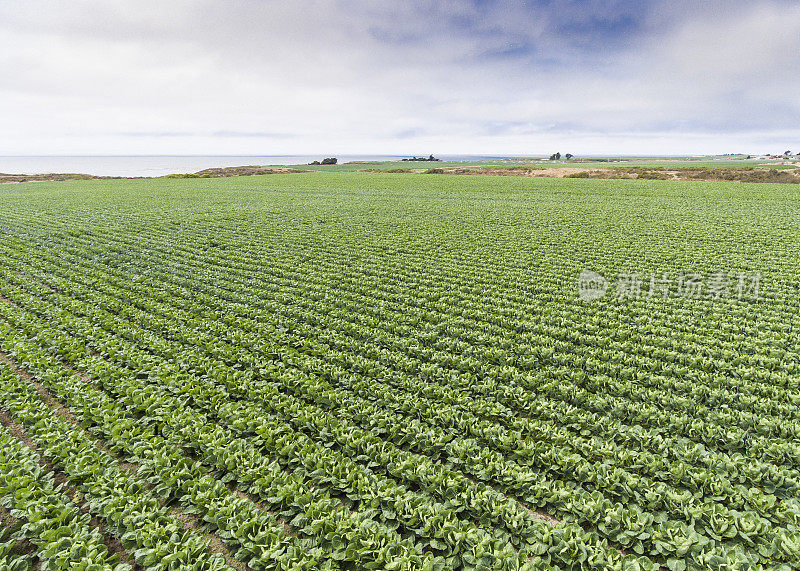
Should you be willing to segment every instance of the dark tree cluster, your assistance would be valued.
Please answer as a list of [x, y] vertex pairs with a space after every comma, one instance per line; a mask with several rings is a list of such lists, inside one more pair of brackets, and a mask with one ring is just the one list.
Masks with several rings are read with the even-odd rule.
[[333, 165], [337, 164], [338, 160], [337, 158], [332, 157], [330, 158], [326, 158], [321, 161], [313, 161], [308, 165]]
[[422, 157], [417, 157], [415, 156], [411, 158], [405, 158], [401, 160], [403, 161], [418, 162], [426, 162], [424, 161], [433, 162], [437, 162], [441, 160], [441, 159], [436, 158], [431, 154], [428, 158]]

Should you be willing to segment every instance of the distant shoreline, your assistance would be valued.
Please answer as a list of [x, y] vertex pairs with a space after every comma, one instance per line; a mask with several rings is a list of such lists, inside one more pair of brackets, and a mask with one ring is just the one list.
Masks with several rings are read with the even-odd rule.
[[[565, 178], [671, 180], [783, 183], [800, 183], [800, 163], [787, 160], [764, 162], [727, 159], [705, 159], [705, 164], [691, 165], [692, 159], [653, 160], [616, 157], [612, 160], [597, 157], [564, 161], [512, 159], [489, 161], [495, 164], [479, 164], [484, 161], [464, 161], [460, 165], [455, 161], [443, 162], [440, 167], [437, 163], [398, 161], [355, 161], [337, 165], [322, 166], [316, 165], [256, 165], [206, 168], [193, 173], [178, 173], [156, 176], [103, 176], [75, 173], [11, 174], [0, 173], [0, 183], [48, 182], [86, 180], [114, 180], [215, 178], [262, 175], [330, 172], [362, 172], [396, 174], [472, 175]], [[714, 160], [726, 163], [719, 166], [713, 164]], [[526, 164], [507, 164], [511, 162], [520, 162]]]
[[[152, 178], [173, 174], [195, 174], [202, 170], [253, 165], [275, 167], [306, 168], [314, 161], [320, 161], [325, 157], [338, 157], [338, 170], [345, 166], [350, 169], [361, 168], [353, 165], [369, 163], [377, 168], [412, 167], [418, 164], [402, 160], [413, 155], [349, 155], [330, 152], [316, 155], [174, 155], [40, 156], [0, 156], [0, 173], [11, 173], [16, 175], [63, 174], [81, 174], [101, 177]], [[591, 161], [606, 163], [613, 161], [629, 164], [633, 161], [643, 161], [649, 163], [662, 162], [672, 164], [676, 161], [691, 164], [707, 162], [719, 165], [732, 163], [743, 164], [747, 155], [670, 156], [618, 155], [579, 155], [571, 158], [570, 163]], [[436, 166], [519, 165], [547, 163], [549, 155], [453, 155], [434, 153], [442, 161]], [[417, 153], [417, 156], [426, 156], [430, 153]]]

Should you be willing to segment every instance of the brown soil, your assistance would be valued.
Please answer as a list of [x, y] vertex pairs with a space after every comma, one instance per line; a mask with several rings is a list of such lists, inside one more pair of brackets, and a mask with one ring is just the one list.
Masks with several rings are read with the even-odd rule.
[[[15, 555], [21, 555], [26, 556], [27, 561], [34, 563], [33, 569], [41, 569], [41, 562], [36, 555], [36, 546], [27, 539], [24, 539], [17, 542], [12, 550]], [[9, 528], [18, 524], [20, 520], [12, 516], [6, 508], [0, 506], [0, 528]]]
[[83, 180], [93, 180], [119, 178], [124, 177], [102, 177], [77, 173], [67, 173], [29, 174], [12, 174], [0, 173], [0, 184], [5, 183], [39, 182], [50, 181]]
[[539, 169], [527, 167], [445, 167], [424, 170], [418, 169], [402, 169], [402, 172], [421, 174], [445, 174], [565, 178], [622, 179], [720, 181], [779, 183], [800, 183], [800, 169], [742, 168], [712, 168], [692, 167], [667, 169], [663, 167], [616, 167], [597, 169], [589, 169], [577, 167], [559, 167]]
[[[258, 175], [284, 173], [302, 173], [308, 171], [283, 167], [249, 166], [215, 168], [205, 169], [196, 173], [178, 174], [172, 174], [157, 178], [209, 178]], [[129, 180], [151, 178], [155, 177], [132, 177], [100, 176], [78, 173], [18, 174], [0, 173], [0, 184], [9, 183], [65, 181], [76, 180]]]
[[[684, 167], [678, 168], [656, 167], [618, 166], [598, 169], [588, 169], [577, 166], [573, 167], [536, 168], [523, 166], [497, 167], [482, 167], [478, 166], [415, 168], [401, 167], [388, 169], [364, 168], [361, 172], [428, 174], [458, 174], [563, 178], [567, 177], [576, 178], [689, 180], [759, 182], [782, 183], [800, 183], [800, 169], [790, 168], [780, 170], [768, 167], [775, 165], [766, 164], [755, 167], [731, 168], [727, 167]], [[193, 173], [167, 175], [159, 178], [210, 178], [310, 172], [306, 170], [287, 167], [250, 165], [206, 169]], [[99, 176], [77, 173], [54, 173], [30, 175], [0, 173], [0, 184], [10, 183], [77, 180], [139, 179], [152, 177], [117, 177]], [[797, 163], [785, 163], [793, 166]]]
[[30, 448], [38, 451], [34, 440], [27, 435], [19, 424], [15, 422], [8, 412], [0, 408], [0, 423], [9, 430], [9, 433]]
[[244, 571], [248, 568], [246, 564], [240, 561], [236, 560], [230, 550], [215, 533], [207, 533], [202, 530], [201, 523], [195, 516], [185, 513], [179, 509], [175, 508], [170, 511], [169, 515], [177, 520], [185, 530], [193, 532], [203, 537], [208, 543], [212, 553], [219, 553], [223, 555], [227, 564], [228, 565], [239, 571]]
[[74, 425], [80, 424], [69, 409], [52, 397], [45, 387], [37, 381], [26, 371], [18, 367], [15, 362], [4, 353], [0, 352], [0, 361], [6, 364], [13, 369], [16, 374], [35, 387], [37, 392], [48, 406], [53, 409], [55, 413]]
[[562, 523], [562, 521], [541, 509], [535, 509], [528, 506], [518, 498], [512, 498], [524, 509], [528, 512], [535, 517], [544, 521], [550, 525], [554, 526]]
[[178, 174], [168, 175], [163, 178], [212, 178], [238, 176], [245, 176], [275, 174], [298, 173], [308, 172], [307, 171], [283, 167], [251, 166], [240, 166], [236, 167], [227, 167], [206, 169], [190, 174]]
[[15, 525], [19, 520], [13, 517], [7, 509], [0, 505], [0, 527], [6, 528]]

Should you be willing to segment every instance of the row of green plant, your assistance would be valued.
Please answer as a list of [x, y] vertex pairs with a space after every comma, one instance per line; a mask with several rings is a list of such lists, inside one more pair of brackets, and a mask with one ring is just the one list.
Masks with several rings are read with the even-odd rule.
[[[111, 400], [136, 410], [147, 410], [158, 418], [164, 418], [168, 409], [170, 416], [178, 416], [180, 421], [175, 420], [170, 423], [168, 428], [161, 427], [161, 431], [167, 430], [172, 438], [180, 434], [185, 446], [191, 446], [189, 438], [202, 438], [203, 454], [205, 459], [216, 459], [216, 467], [233, 471], [239, 481], [249, 487], [248, 491], [259, 496], [261, 500], [268, 503], [276, 501], [275, 496], [263, 488], [263, 478], [259, 479], [256, 485], [251, 483], [266, 469], [263, 461], [259, 461], [261, 454], [249, 440], [237, 439], [231, 434], [227, 434], [218, 426], [191, 418], [198, 418], [197, 413], [186, 407], [186, 399], [178, 399], [173, 395], [177, 391], [197, 399], [200, 394], [211, 399], [213, 394], [209, 385], [193, 383], [189, 379], [178, 377], [174, 379], [164, 376], [168, 370], [165, 365], [160, 365], [158, 374], [161, 381], [139, 391], [136, 400], [122, 393], [115, 393], [115, 399]], [[451, 552], [449, 565], [470, 568], [475, 564], [468, 560], [472, 557], [481, 558], [465, 550], [466, 546], [473, 545], [472, 550], [482, 553], [492, 544], [495, 555], [490, 555], [491, 551], [485, 554], [492, 561], [505, 551], [505, 559], [512, 555], [514, 551], [508, 552], [508, 543], [487, 537], [480, 541], [481, 531], [468, 532], [468, 528], [458, 531], [465, 526], [446, 514], [451, 510], [439, 508], [439, 516], [430, 511], [437, 503], [416, 501], [407, 493], [404, 501], [401, 496], [395, 501], [379, 509], [378, 513], [391, 520], [411, 517], [410, 509], [419, 512], [412, 520], [425, 525], [418, 530], [422, 537], [431, 537], [428, 541], [433, 548], [444, 549], [449, 543], [454, 542], [446, 551]], [[275, 443], [267, 449], [276, 448], [285, 454], [299, 454], [308, 458], [292, 465], [295, 473], [301, 473], [305, 470], [318, 472], [322, 465], [326, 467], [326, 472], [337, 474], [335, 461], [344, 467], [338, 474], [338, 478], [330, 481], [338, 482], [339, 486], [348, 485], [343, 491], [349, 490], [355, 500], [360, 504], [369, 499], [364, 517], [376, 517], [375, 509], [369, 509], [369, 503], [374, 503], [378, 497], [382, 498], [381, 504], [386, 501], [392, 488], [390, 482], [384, 478], [384, 484], [375, 490], [379, 495], [374, 497], [364, 488], [354, 488], [349, 482], [353, 475], [358, 474], [357, 466], [340, 454], [332, 455], [329, 451], [325, 460], [326, 448], [313, 445], [309, 450], [310, 441], [303, 445], [303, 439], [298, 440], [298, 434], [274, 426], [274, 422], [260, 421], [259, 426], [259, 439]], [[553, 541], [562, 534], [558, 529], [552, 530], [544, 523], [540, 522], [531, 529], [530, 524], [536, 522], [527, 517], [527, 534], [529, 541], [538, 540], [534, 545], [538, 549], [551, 550], [555, 555], [564, 550], [565, 544], [561, 541]], [[242, 426], [258, 417], [248, 417], [247, 410], [241, 411], [241, 404], [233, 400], [227, 408], [226, 415], [233, 415], [227, 418], [227, 425]], [[107, 379], [109, 384], [124, 382], [135, 375], [106, 365], [101, 368], [102, 374], [98, 378]], [[582, 542], [581, 537], [585, 534], [577, 528], [568, 526], [564, 531], [570, 533], [567, 537], [570, 542]], [[229, 397], [223, 392], [217, 391], [217, 397], [211, 400], [218, 409]], [[46, 338], [52, 343], [59, 334], [54, 331], [39, 330], [38, 336]], [[604, 551], [613, 559], [614, 552], [602, 548], [593, 548], [595, 561], [598, 553], [602, 558]], [[584, 557], [573, 558], [575, 566], [585, 561], [592, 551], [584, 549]], [[73, 342], [64, 345], [65, 355], [70, 355], [76, 346]], [[319, 485], [325, 484], [325, 478], [332, 478], [317, 472], [316, 480]], [[478, 495], [470, 500], [470, 503], [488, 501], [486, 497]], [[457, 495], [452, 497], [449, 505], [460, 504]], [[154, 395], [149, 399], [142, 400], [142, 391]], [[154, 409], [156, 403], [169, 408], [165, 410]], [[212, 453], [209, 449], [216, 442], [217, 451]], [[220, 448], [219, 441], [228, 443], [227, 447]], [[148, 417], [138, 419], [146, 425]], [[141, 363], [137, 370], [142, 371], [141, 365], [147, 367], [146, 363]], [[487, 547], [485, 539], [490, 539], [491, 543]], [[205, 432], [210, 433], [207, 438], [202, 436]], [[30, 316], [24, 323], [31, 323]], [[132, 351], [125, 355], [131, 358]], [[316, 458], [311, 454], [316, 450]], [[229, 456], [234, 460], [225, 460]], [[169, 407], [170, 401], [175, 403]], [[377, 479], [373, 475], [372, 482]], [[307, 501], [304, 495], [301, 499]], [[540, 557], [538, 563], [543, 561]], [[362, 472], [366, 477], [367, 472]]]
[[[220, 322], [218, 327], [216, 327], [214, 331], [209, 333], [213, 336], [214, 335], [220, 338], [225, 338], [226, 331], [230, 331], [231, 329], [226, 327], [227, 324], [233, 325], [233, 321], [236, 320], [236, 323], [240, 326], [247, 323], [249, 319], [238, 316], [234, 316], [229, 310], [228, 314], [222, 316], [222, 322]], [[770, 476], [774, 482], [764, 481], [765, 482], [756, 481], [755, 484], [760, 486], [765, 485], [771, 488], [775, 488], [775, 486], [782, 487], [789, 486], [793, 486], [792, 482], [792, 478], [785, 474], [781, 475], [775, 473], [775, 468], [773, 467], [766, 466], [768, 473], [773, 474]], [[425, 364], [422, 364], [419, 371], [423, 376], [425, 378], [432, 380], [442, 380], [431, 376], [426, 368]], [[352, 352], [357, 352], [358, 346], [351, 343], [351, 346], [347, 348]], [[334, 343], [330, 343], [330, 337], [327, 335], [322, 339], [330, 345], [328, 346], [334, 346]], [[245, 341], [241, 334], [236, 334], [236, 342], [240, 342]], [[604, 390], [609, 390], [609, 379], [606, 379], [603, 385]], [[760, 478], [760, 475], [763, 471], [763, 469], [759, 469], [753, 474]], [[358, 337], [365, 338], [368, 332], [364, 332]], [[195, 338], [193, 341], [206, 343], [201, 339]], [[263, 326], [264, 322], [268, 317], [263, 318], [259, 321]], [[99, 302], [100, 304], [107, 303], [107, 301], [100, 300]], [[709, 455], [704, 455], [703, 458], [707, 460]], [[270, 331], [269, 334], [275, 335], [277, 334]], [[470, 403], [470, 406], [475, 406], [475, 403]], [[277, 335], [282, 335], [282, 333], [278, 332]], [[765, 423], [761, 423], [762, 428]], [[304, 329], [299, 328], [300, 332]], [[296, 326], [295, 331], [299, 329]], [[787, 491], [791, 491], [791, 487], [790, 489]], [[209, 304], [212, 302], [208, 302]], [[436, 367], [437, 365], [433, 365]], [[633, 399], [634, 401], [637, 399]]]
[[[13, 571], [31, 568], [34, 559], [25, 553], [14, 553], [14, 546], [23, 540], [29, 540], [36, 548], [35, 557], [39, 562], [41, 569], [59, 569], [78, 568], [96, 571], [129, 571], [132, 566], [119, 563], [119, 556], [110, 553], [102, 535], [98, 529], [90, 524], [90, 516], [84, 513], [61, 492], [53, 477], [53, 473], [43, 466], [42, 458], [38, 454], [12, 435], [5, 426], [0, 426], [0, 505], [9, 510], [11, 516], [16, 522], [14, 526], [0, 530], [0, 540], [7, 540], [0, 549], [0, 568]], [[8, 371], [0, 368], [0, 382], [7, 381]]]
[[[761, 429], [762, 431], [764, 427], [764, 423], [761, 423], [759, 420], [759, 424], [761, 425]], [[776, 422], [771, 425], [773, 426], [777, 426]], [[600, 380], [603, 380], [603, 378], [604, 377], [600, 376]], [[726, 419], [726, 422], [730, 421], [728, 420], [730, 419]], [[769, 401], [772, 402], [777, 402], [775, 401]], [[755, 427], [758, 428], [758, 426]], [[559, 381], [561, 380], [560, 378]], [[784, 424], [785, 426], [785, 423]], [[748, 427], [749, 429], [749, 426]]]
[[13, 418], [23, 426], [45, 458], [62, 470], [68, 481], [85, 500], [90, 512], [104, 520], [107, 527], [119, 537], [124, 547], [133, 553], [137, 563], [148, 569], [157, 570], [174, 569], [178, 564], [181, 569], [208, 570], [222, 570], [227, 568], [221, 555], [209, 555], [206, 545], [201, 537], [182, 528], [146, 489], [145, 483], [121, 469], [115, 459], [101, 449], [78, 427], [55, 414], [35, 388], [19, 377], [4, 364], [0, 364], [0, 407], [10, 412]]
[[[793, 186], [482, 177], [428, 177], [310, 174], [232, 179], [20, 186], [0, 194], [0, 295], [13, 302], [1, 310], [15, 341], [57, 359], [47, 366], [82, 381], [59, 395], [102, 441], [115, 438], [94, 411], [118, 402], [119, 421], [139, 435], [165, 438], [182, 455], [257, 509], [264, 507], [288, 528], [291, 545], [320, 548], [322, 556], [341, 554], [276, 496], [262, 497], [256, 474], [295, 474], [300, 485], [330, 496], [329, 511], [348, 510], [365, 518], [359, 529], [387, 529], [385, 547], [403, 544], [422, 557], [409, 565], [470, 566], [476, 553], [467, 544], [436, 533], [452, 527], [482, 546], [480, 565], [583, 567], [793, 568], [797, 560], [800, 372], [797, 343], [796, 263], [789, 253], [798, 240], [790, 221], [797, 199]], [[763, 272], [759, 300], [647, 298], [647, 276], [662, 272]], [[640, 299], [579, 300], [573, 281], [582, 269], [595, 269], [613, 280], [619, 271], [643, 273]], [[551, 527], [527, 512], [537, 508], [565, 522]], [[154, 479], [146, 484], [167, 495], [181, 483]], [[353, 546], [343, 559], [324, 559], [346, 568], [359, 566]], [[238, 542], [225, 537], [232, 552], [247, 560]], [[214, 437], [230, 443], [230, 451], [216, 452]], [[188, 500], [171, 499], [185, 510], [201, 510]], [[119, 449], [120, 458], [132, 459], [136, 451]], [[206, 532], [227, 533], [209, 522]]]

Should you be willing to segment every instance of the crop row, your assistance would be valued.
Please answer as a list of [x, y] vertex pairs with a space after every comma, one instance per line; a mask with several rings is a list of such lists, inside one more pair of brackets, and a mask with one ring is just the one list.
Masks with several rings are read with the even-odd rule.
[[[184, 376], [175, 378], [174, 372], [170, 375], [167, 365], [163, 365], [148, 374], [159, 374], [159, 384], [140, 389], [135, 399], [118, 392], [115, 396], [114, 402], [119, 402], [134, 410], [148, 410], [157, 417], [166, 417], [166, 413], [157, 415], [153, 411], [157, 403], [162, 407], [168, 407], [170, 415], [179, 415], [182, 422], [172, 422], [168, 431], [171, 436], [180, 435], [185, 439], [206, 432], [210, 433], [208, 446], [217, 442], [217, 466], [224, 466], [231, 470], [238, 466], [245, 473], [235, 472], [239, 481], [249, 486], [249, 491], [257, 493], [266, 501], [275, 501], [274, 497], [258, 488], [264, 484], [259, 480], [258, 485], [251, 485], [255, 476], [265, 468], [256, 461], [261, 455], [247, 440], [238, 439], [227, 433], [221, 428], [202, 421], [191, 421], [192, 416], [197, 417], [197, 413], [185, 407], [185, 399], [178, 399], [173, 394], [178, 391], [193, 398], [205, 397], [215, 407], [226, 412], [228, 425], [253, 426], [254, 418], [240, 411], [241, 403], [233, 402], [227, 403], [228, 395], [218, 390], [215, 398], [210, 384], [197, 381], [193, 383]], [[302, 458], [307, 457], [303, 464], [293, 464], [294, 472], [315, 470], [318, 483], [332, 485], [338, 482], [338, 486], [349, 485], [352, 492], [360, 492], [356, 497], [373, 502], [378, 498], [370, 499], [369, 488], [353, 488], [350, 479], [358, 473], [357, 467], [340, 454], [334, 455], [324, 447], [314, 446], [310, 451], [307, 445], [302, 444], [303, 438], [298, 443], [298, 435], [289, 430], [277, 428], [274, 422], [263, 421], [258, 415], [257, 435], [267, 449], [277, 449], [283, 454], [298, 455]], [[463, 547], [462, 543], [471, 544], [481, 536], [457, 531], [464, 526], [447, 514], [452, 510], [440, 508], [439, 516], [435, 516], [434, 512], [428, 511], [428, 517], [421, 517], [427, 512], [419, 512], [415, 519], [419, 524], [426, 523], [420, 533], [433, 535], [430, 541], [433, 545], [442, 546], [454, 541], [453, 548]], [[564, 540], [552, 542], [566, 532], [566, 538], [571, 542], [580, 544], [583, 533], [578, 528], [567, 526], [563, 530], [552, 529], [541, 521], [531, 529], [530, 524], [536, 522], [527, 517], [526, 535], [536, 550], [545, 549], [557, 553], [564, 548]], [[386, 506], [392, 487], [386, 487], [389, 482], [384, 478], [385, 485], [376, 489], [384, 507], [377, 512], [384, 516], [391, 505], [390, 517], [405, 517], [408, 522], [411, 509], [422, 510], [432, 510], [427, 504], [416, 501], [409, 505], [400, 498]], [[131, 374], [106, 365], [98, 368], [94, 376], [110, 386], [116, 383], [131, 382]], [[460, 501], [458, 490], [464, 487], [463, 479], [461, 485], [450, 491], [451, 496], [448, 505], [470, 505], [487, 501], [491, 495], [486, 493], [465, 495]], [[413, 473], [419, 467], [397, 459], [397, 470]], [[57, 333], [40, 329], [39, 337], [48, 339], [52, 344]], [[325, 474], [337, 474], [335, 461], [337, 456], [345, 468], [338, 472], [339, 478], [333, 479]], [[72, 345], [67, 344], [61, 347], [65, 355], [75, 352], [76, 346], [73, 340]], [[458, 480], [451, 479], [439, 483], [439, 488], [448, 489], [448, 484], [458, 484]], [[595, 548], [595, 556], [603, 556], [604, 550]], [[228, 447], [222, 447], [219, 442], [228, 442]], [[227, 454], [233, 458], [222, 463]], [[143, 397], [142, 394], [153, 395], [152, 399]], [[503, 505], [502, 499], [496, 507], [501, 509]], [[206, 448], [204, 455], [209, 457], [209, 452]], [[324, 465], [325, 472], [318, 471]], [[613, 558], [613, 550], [607, 554]], [[584, 556], [592, 554], [590, 549]], [[326, 453], [328, 460], [321, 455]], [[452, 528], [450, 534], [445, 530]], [[185, 430], [186, 425], [192, 430]], [[136, 369], [142, 373], [144, 369]], [[361, 472], [366, 476], [369, 472]]]
[[[719, 437], [719, 433], [712, 431], [710, 435], [704, 439], [707, 443], [711, 442], [712, 443]], [[779, 445], [774, 442], [773, 441], [772, 446], [766, 446], [767, 450], [772, 450], [775, 455], [779, 452], [775, 448]], [[787, 481], [787, 477], [783, 476], [779, 478], [777, 475], [771, 476], [780, 487], [780, 480]], [[224, 328], [220, 331], [218, 326], [212, 334], [224, 337], [225, 331]], [[248, 322], [247, 318], [242, 318], [241, 316], [235, 315], [234, 317], [228, 319], [236, 319], [238, 323]], [[703, 430], [703, 426], [701, 423], [698, 427], [696, 423], [691, 425], [692, 431]], [[761, 439], [756, 442], [753, 446], [759, 446], [763, 448], [764, 441]], [[562, 382], [564, 379], [559, 377], [549, 382], [553, 383]], [[601, 401], [596, 408], [602, 411], [604, 403]], [[677, 418], [674, 424], [679, 424], [684, 418]], [[425, 377], [430, 377], [427, 370], [426, 372], [423, 367], [423, 371]], [[703, 458], [707, 461], [712, 460], [707, 457], [710, 455], [704, 455]], [[723, 470], [725, 463], [718, 463], [717, 469], [721, 465]], [[534, 383], [529, 380], [526, 384], [529, 386], [537, 383]], [[515, 382], [519, 382], [519, 375], [515, 375]], [[235, 340], [242, 340], [241, 335], [237, 335]], [[786, 426], [786, 423], [774, 424], [777, 426]], [[530, 406], [528, 403], [528, 410], [523, 409], [526, 414], [529, 412]], [[590, 385], [595, 381], [591, 380], [587, 381]], [[225, 323], [225, 317], [219, 318]], [[104, 305], [108, 303], [107, 301], [101, 301]], [[462, 385], [469, 381], [461, 381]], [[522, 388], [528, 388], [523, 383]], [[580, 427], [580, 430], [585, 430], [585, 427]], [[441, 380], [434, 377], [435, 378], [431, 380]], [[762, 484], [756, 482], [757, 486]], [[589, 388], [595, 388], [597, 387], [590, 386]], [[624, 429], [620, 432], [624, 434]], [[264, 320], [259, 321], [263, 324]], [[763, 427], [763, 418], [761, 424]], [[606, 387], [607, 383], [602, 386]], [[689, 414], [683, 413], [687, 416]], [[730, 423], [727, 421], [726, 425]], [[351, 342], [351, 348], [353, 345]], [[437, 364], [433, 366], [439, 366]], [[537, 385], [541, 387], [541, 384]], [[674, 447], [678, 449], [680, 447]], [[741, 465], [740, 461], [739, 465]]]
[[[771, 491], [775, 490], [778, 494], [790, 492], [796, 488], [793, 478], [783, 470], [783, 474], [778, 473], [775, 469], [765, 466], [760, 468], [754, 467], [739, 461], [735, 469], [738, 471], [750, 471], [745, 476], [750, 478], [754, 485], [761, 487], [766, 487]], [[248, 345], [254, 342], [252, 338], [244, 337], [240, 327], [245, 326], [250, 326], [254, 321], [248, 318], [236, 314], [234, 310], [229, 308], [230, 313], [226, 316], [220, 318], [220, 323], [210, 323], [212, 330], [208, 335], [193, 333], [192, 340], [196, 342], [204, 345], [208, 343], [211, 336], [213, 336], [217, 339], [225, 339], [225, 332], [229, 330], [224, 327], [234, 321], [239, 325], [239, 332], [231, 342]], [[328, 346], [308, 340], [313, 332], [306, 333], [306, 340], [303, 341], [315, 354], [327, 357], [336, 353], [328, 351], [324, 351], [325, 347], [330, 348], [344, 349], [347, 356], [351, 355], [357, 351], [356, 343], [351, 342], [349, 345], [342, 345], [340, 340], [337, 346], [335, 338], [331, 337], [331, 333], [323, 333], [320, 341], [327, 342]], [[363, 369], [366, 369], [375, 375], [376, 372], [374, 365], [370, 365], [369, 361], [362, 360], [358, 365]], [[424, 373], [422, 377], [426, 379], [435, 380], [441, 383], [447, 382], [440, 377], [430, 377], [430, 367]], [[712, 467], [717, 471], [721, 468], [725, 470], [725, 465], [730, 463], [723, 458]], [[265, 316], [263, 319], [259, 319], [258, 324], [262, 326], [262, 329], [254, 329], [254, 331], [264, 333], [263, 327], [269, 318]], [[270, 333], [279, 339], [287, 336], [282, 332], [272, 329]], [[707, 454], [703, 454], [702, 457], [707, 464], [714, 460], [714, 455]], [[97, 302], [103, 307], [106, 307], [109, 299], [100, 297]], [[392, 375], [395, 376], [403, 376], [406, 372], [394, 370]], [[308, 327], [308, 325], [304, 328], [302, 326], [295, 326], [295, 330], [305, 331]], [[447, 398], [447, 393], [442, 394], [440, 391], [439, 398]], [[468, 403], [470, 407], [476, 406], [475, 401]], [[593, 442], [588, 444], [590, 449], [596, 446]], [[118, 308], [117, 311], [126, 311], [126, 308]], [[505, 417], [502, 415], [495, 415], [501, 419]], [[160, 309], [162, 313], [169, 310]], [[675, 446], [676, 451], [682, 448]], [[382, 358], [386, 359], [387, 355], [384, 354]], [[206, 302], [211, 305], [213, 301]], [[585, 426], [580, 428], [585, 431]], [[787, 490], [781, 493], [781, 489]], [[284, 321], [289, 318], [283, 317]], [[764, 442], [758, 441], [759, 445]], [[613, 455], [608, 452], [607, 456]], [[432, 367], [437, 368], [438, 364]], [[769, 480], [765, 479], [768, 475]], [[625, 459], [626, 462], [631, 459]], [[150, 308], [152, 311], [152, 303]], [[379, 375], [381, 371], [377, 371]], [[507, 398], [504, 402], [508, 402]], [[624, 434], [624, 430], [620, 431]], [[763, 471], [767, 468], [767, 472]], [[285, 342], [284, 345], [289, 344]]]
[[138, 563], [150, 569], [169, 569], [177, 563], [186, 569], [205, 570], [221, 570], [227, 568], [222, 557], [208, 555], [206, 546], [200, 537], [183, 529], [167, 515], [166, 511], [152, 495], [145, 491], [144, 483], [120, 469], [115, 459], [96, 447], [95, 443], [73, 425], [53, 413], [36, 390], [14, 373], [4, 364], [0, 364], [0, 406], [9, 412], [28, 432], [45, 457], [63, 470], [68, 480], [86, 500], [90, 512], [103, 518], [118, 535], [126, 548], [132, 550]]
[[[90, 516], [84, 513], [59, 491], [51, 472], [42, 466], [40, 456], [16, 438], [4, 427], [0, 426], [0, 504], [10, 510], [10, 515], [19, 520], [18, 529], [9, 531], [13, 542], [28, 538], [36, 547], [36, 554], [45, 568], [64, 568], [77, 567], [99, 571], [127, 571], [131, 566], [118, 563], [119, 557], [109, 553], [102, 534], [90, 522]], [[0, 549], [0, 567], [15, 569], [21, 566], [27, 567], [26, 562], [15, 563], [9, 546], [9, 552], [3, 554]], [[5, 380], [6, 376], [0, 370], [0, 379]]]

